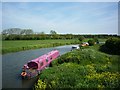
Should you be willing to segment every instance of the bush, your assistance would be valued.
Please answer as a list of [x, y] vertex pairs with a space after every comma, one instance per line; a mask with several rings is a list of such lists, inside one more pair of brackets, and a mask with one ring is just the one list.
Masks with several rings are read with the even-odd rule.
[[[90, 85], [95, 85], [97, 88], [118, 88], [120, 83], [119, 82], [120, 78], [120, 74], [118, 72], [114, 73], [108, 72], [101, 72], [103, 73], [98, 73], [90, 74], [86, 75], [86, 79], [87, 78], [89, 83], [95, 83]], [[95, 86], [93, 86], [93, 87], [94, 87]]]
[[39, 79], [35, 85], [34, 89], [37, 90], [42, 89], [40, 90], [45, 90], [46, 86], [46, 85], [47, 84]]
[[106, 47], [107, 47], [112, 50], [115, 51], [120, 51], [120, 38], [109, 38], [105, 43]]
[[120, 38], [108, 38], [110, 39], [106, 40], [105, 44], [100, 47], [100, 51], [101, 51], [111, 54], [118, 54], [119, 56], [120, 52]]
[[98, 45], [99, 43], [99, 42], [98, 38], [94, 38], [94, 40]]
[[95, 41], [91, 39], [92, 40], [88, 40], [89, 46], [93, 46], [95, 43]]
[[79, 36], [79, 38], [78, 38], [80, 42], [84, 40], [86, 38], [83, 36]]

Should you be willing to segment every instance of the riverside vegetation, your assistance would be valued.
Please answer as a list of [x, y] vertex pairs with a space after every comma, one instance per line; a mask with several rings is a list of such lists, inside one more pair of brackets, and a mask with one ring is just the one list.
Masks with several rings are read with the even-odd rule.
[[[120, 65], [119, 67], [120, 60], [120, 56], [116, 54], [115, 55], [109, 54], [108, 54], [102, 50], [102, 52], [100, 51], [103, 45], [104, 44], [97, 44], [93, 46], [88, 46], [83, 48], [79, 50], [75, 50], [67, 53], [63, 55], [57, 59], [52, 62], [52, 67], [50, 67], [42, 72], [38, 80], [35, 84], [33, 89], [35, 90], [39, 90], [40, 88], [45, 89], [51, 88], [52, 89], [69, 88], [73, 89], [74, 88], [120, 88], [120, 75], [119, 71]], [[110, 40], [114, 41], [116, 39], [110, 39], [106, 41], [105, 46]], [[117, 49], [120, 50], [120, 48]], [[117, 41], [119, 41], [118, 39]]]

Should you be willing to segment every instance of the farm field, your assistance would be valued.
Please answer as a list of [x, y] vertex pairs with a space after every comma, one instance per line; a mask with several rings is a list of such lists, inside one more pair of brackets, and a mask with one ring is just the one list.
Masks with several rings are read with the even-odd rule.
[[[14, 41], [10, 40], [9, 41], [5, 40], [7, 41], [2, 41], [2, 54], [9, 53], [10, 52], [14, 52], [26, 50], [32, 49], [43, 48], [52, 47], [64, 45], [77, 44], [79, 44], [80, 43], [78, 39], [67, 39], [63, 40], [59, 39], [57, 40], [12, 40]], [[105, 39], [99, 39], [99, 42], [104, 42], [107, 40]], [[83, 42], [86, 42], [90, 39], [92, 39], [90, 38], [88, 39], [84, 39]]]
[[52, 47], [64, 45], [74, 44], [78, 44], [79, 42], [79, 40], [75, 39], [71, 39], [73, 40], [21, 40], [7, 41], [2, 41], [2, 53], [4, 54], [5, 53], [14, 52], [26, 50], [32, 49], [43, 48]]
[[52, 62], [52, 67], [50, 67], [42, 72], [40, 75], [38, 80], [34, 87], [35, 90], [37, 90], [40, 88], [44, 88], [42, 89], [49, 88], [55, 89], [64, 88], [102, 88], [120, 88], [120, 74], [118, 69], [120, 68], [119, 63], [120, 63], [119, 58], [120, 60], [120, 56], [118, 55], [113, 55], [104, 53], [100, 51], [99, 50], [99, 49], [102, 44], [97, 44], [99, 45], [89, 46], [88, 47], [81, 49], [83, 50], [75, 50], [67, 53], [63, 55], [57, 59]]
[[[102, 38], [98, 38], [99, 42], [104, 42], [108, 39], [103, 38], [101, 39]], [[89, 42], [87, 41], [94, 38], [86, 38], [82, 41], [85, 42]]]

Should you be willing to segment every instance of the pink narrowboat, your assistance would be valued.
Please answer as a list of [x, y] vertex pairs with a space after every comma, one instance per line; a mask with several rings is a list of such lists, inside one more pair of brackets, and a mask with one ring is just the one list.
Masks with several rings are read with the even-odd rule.
[[60, 56], [60, 55], [58, 50], [54, 50], [52, 51], [37, 58], [33, 60], [29, 61], [28, 62], [28, 63], [24, 65], [22, 69], [23, 69], [22, 73], [21, 74], [22, 78], [31, 78], [37, 76], [39, 73], [40, 75], [40, 72], [50, 65], [53, 60]]

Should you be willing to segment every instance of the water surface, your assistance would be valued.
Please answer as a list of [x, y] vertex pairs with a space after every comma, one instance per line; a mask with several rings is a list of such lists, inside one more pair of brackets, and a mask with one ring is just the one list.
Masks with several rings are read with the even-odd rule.
[[22, 66], [30, 60], [34, 59], [38, 57], [51, 51], [52, 50], [56, 49], [60, 51], [60, 55], [61, 55], [65, 53], [70, 51], [72, 46], [73, 45], [65, 45], [67, 46], [62, 46], [51, 48], [45, 48], [33, 50], [22, 51], [14, 53], [4, 54], [2, 57], [2, 88], [32, 88], [38, 77], [32, 78], [34, 79], [26, 80], [22, 80], [20, 76]]

